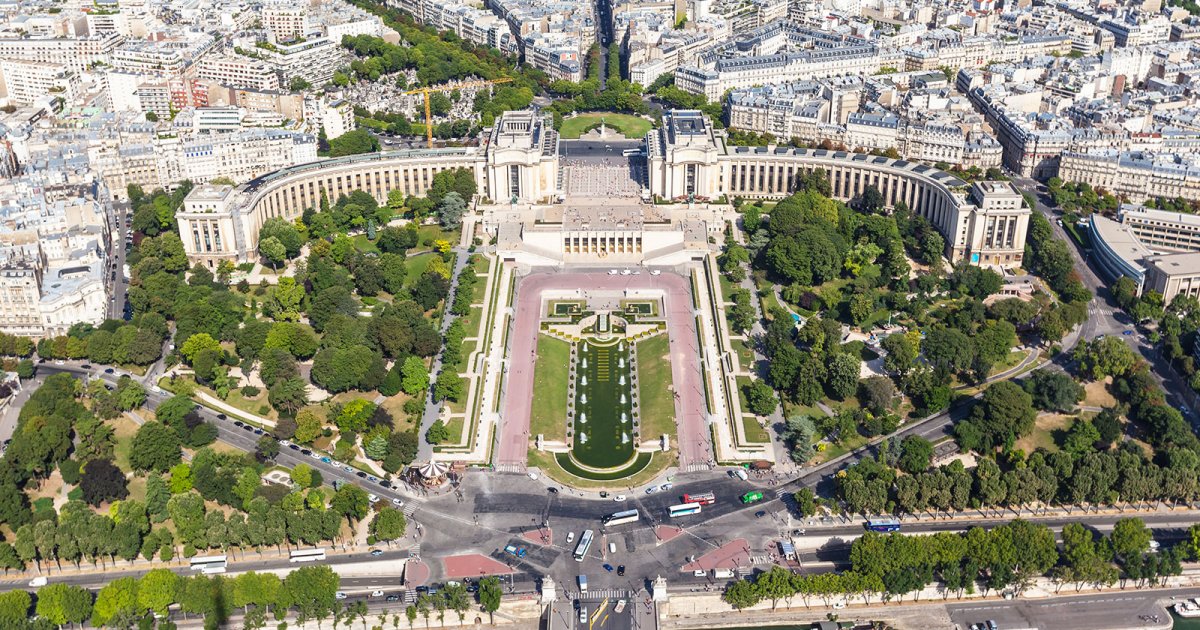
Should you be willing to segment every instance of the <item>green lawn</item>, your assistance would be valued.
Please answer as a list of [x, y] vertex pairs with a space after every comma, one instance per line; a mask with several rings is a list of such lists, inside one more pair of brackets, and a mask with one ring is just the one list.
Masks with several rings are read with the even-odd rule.
[[[478, 277], [475, 283], [472, 287], [472, 303], [482, 305], [486, 297], [487, 283], [487, 277]], [[470, 270], [469, 268], [463, 272], [467, 274]]]
[[732, 294], [734, 289], [737, 288], [724, 273], [718, 275], [723, 301], [728, 302], [732, 302]]
[[563, 139], [578, 139], [581, 135], [594, 128], [599, 128], [602, 118], [608, 130], [618, 132], [631, 139], [642, 139], [652, 126], [652, 122], [636, 116], [608, 112], [604, 113], [595, 112], [582, 114], [563, 121], [559, 134]]
[[456, 417], [449, 420], [445, 425], [450, 436], [450, 438], [445, 444], [449, 445], [461, 443], [462, 439], [462, 434], [464, 426], [464, 419], [461, 417]]
[[480, 336], [479, 329], [482, 316], [482, 307], [471, 307], [469, 314], [463, 318], [463, 325], [468, 337]]
[[353, 237], [355, 247], [361, 252], [366, 253], [371, 252], [378, 253], [378, 250], [374, 242], [368, 239], [367, 234], [360, 234]]
[[410, 288], [414, 286], [431, 262], [436, 254], [427, 252], [411, 256], [406, 259], [406, 271], [405, 284], [406, 288]]
[[755, 367], [754, 362], [754, 353], [749, 343], [741, 339], [731, 339], [731, 347], [738, 356], [741, 368], [747, 371], [753, 371]]
[[579, 345], [577, 353], [576, 414], [575, 429], [570, 452], [577, 462], [593, 468], [613, 468], [623, 465], [633, 457], [634, 449], [632, 414], [633, 399], [629, 344], [598, 345], [591, 339]]
[[459, 229], [443, 229], [439, 224], [432, 224], [428, 225], [423, 225], [418, 229], [419, 239], [417, 246], [407, 251], [409, 258], [419, 254], [431, 251], [433, 241], [440, 240], [447, 240], [453, 246], [458, 245], [460, 238], [460, 234]]
[[570, 357], [570, 345], [564, 341], [543, 335], [538, 337], [537, 348], [537, 359], [535, 367], [533, 397], [531, 407], [531, 434], [535, 436], [542, 433], [547, 440], [565, 441], [566, 432], [567, 392], [568, 364]]
[[748, 442], [755, 443], [766, 443], [771, 440], [766, 430], [759, 423], [755, 417], [743, 415], [742, 420], [744, 433]]
[[674, 397], [672, 390], [672, 367], [670, 361], [669, 337], [662, 333], [637, 343], [640, 386], [639, 400], [641, 408], [641, 439], [656, 439], [665, 434], [671, 435], [675, 434]]

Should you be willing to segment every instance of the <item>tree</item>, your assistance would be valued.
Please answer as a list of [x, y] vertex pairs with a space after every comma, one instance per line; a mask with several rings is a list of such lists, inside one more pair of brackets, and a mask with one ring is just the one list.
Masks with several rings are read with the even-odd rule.
[[259, 252], [267, 262], [271, 264], [276, 273], [280, 264], [286, 261], [287, 257], [287, 251], [286, 247], [277, 237], [272, 236], [264, 239], [259, 242]]
[[987, 451], [1018, 438], [1032, 429], [1036, 413], [1032, 405], [1032, 399], [1020, 386], [1008, 381], [995, 383], [985, 391], [982, 398], [973, 408], [968, 421], [961, 421], [955, 428], [960, 445], [966, 450]]
[[169, 569], [153, 569], [140, 578], [137, 591], [138, 609], [143, 610], [149, 610], [160, 615], [166, 615], [168, 606], [175, 602], [180, 584], [180, 577]]
[[295, 441], [304, 444], [310, 443], [322, 434], [323, 428], [322, 422], [316, 415], [314, 411], [306, 408], [301, 410], [296, 416], [296, 423], [297, 427], [294, 435]]
[[503, 595], [503, 593], [500, 583], [499, 578], [495, 576], [489, 576], [480, 580], [478, 594], [479, 601], [482, 607], [490, 616], [499, 609]]
[[364, 129], [355, 129], [329, 141], [330, 149], [329, 153], [331, 157], [338, 157], [379, 151], [380, 144], [377, 138]]
[[84, 501], [93, 506], [97, 506], [104, 502], [126, 498], [129, 494], [127, 480], [124, 473], [109, 459], [94, 459], [86, 463], [83, 469], [84, 473], [80, 481], [80, 487]]
[[92, 593], [84, 588], [55, 582], [38, 590], [36, 611], [39, 616], [59, 626], [67, 624], [81, 624], [92, 615]]
[[176, 432], [158, 422], [148, 422], [138, 429], [131, 444], [130, 455], [130, 465], [136, 470], [160, 472], [165, 472], [180, 461], [181, 457], [179, 436]]
[[1118, 336], [1110, 336], [1088, 342], [1084, 341], [1076, 348], [1075, 357], [1079, 364], [1081, 374], [1093, 380], [1100, 380], [1107, 376], [1122, 376], [1129, 372], [1137, 362], [1136, 356], [1128, 345]]
[[339, 577], [330, 567], [323, 565], [311, 565], [291, 572], [284, 579], [279, 603], [295, 608], [302, 618], [324, 618], [337, 606], [336, 594], [340, 581]]
[[794, 493], [793, 497], [797, 507], [800, 516], [806, 518], [815, 515], [817, 506], [815, 492], [810, 488], [805, 487]]
[[1075, 405], [1084, 398], [1084, 388], [1073, 379], [1065, 373], [1051, 370], [1037, 370], [1023, 384], [1024, 389], [1031, 395], [1033, 403], [1037, 408], [1048, 411], [1068, 412], [1074, 409]]
[[18, 589], [0, 593], [0, 627], [13, 628], [21, 628], [27, 621], [30, 607], [32, 602], [30, 594], [26, 591]]
[[838, 352], [827, 359], [825, 386], [830, 395], [839, 400], [844, 400], [854, 394], [857, 388], [859, 376], [861, 369], [861, 360], [856, 356], [846, 353]]
[[884, 414], [891, 405], [896, 393], [895, 387], [889, 378], [882, 376], [875, 375], [859, 381], [859, 399], [863, 406], [876, 414]]
[[444, 423], [439, 419], [434, 422], [427, 431], [425, 439], [428, 444], [438, 445], [449, 440], [450, 436], [449, 432]]
[[722, 596], [723, 600], [734, 608], [740, 610], [751, 607], [758, 603], [761, 599], [755, 586], [749, 582], [744, 580], [736, 580], [726, 589]]
[[419, 357], [411, 356], [405, 359], [401, 368], [402, 381], [401, 388], [403, 391], [411, 396], [417, 396], [428, 390], [429, 385], [429, 374], [423, 361]]
[[403, 538], [407, 525], [404, 513], [389, 506], [384, 506], [378, 510], [370, 526], [370, 533], [378, 540], [388, 541]]
[[367, 514], [370, 507], [368, 493], [357, 485], [351, 484], [345, 484], [338, 488], [331, 502], [331, 508], [352, 522], [356, 522], [363, 519]]
[[273, 461], [278, 455], [280, 451], [279, 443], [277, 439], [271, 436], [263, 435], [256, 443], [255, 455], [257, 460], [261, 462]]
[[434, 396], [436, 400], [444, 400], [459, 401], [463, 394], [464, 387], [463, 380], [451, 370], [447, 369], [443, 369], [439, 374], [435, 382], [434, 389]]
[[912, 368], [917, 358], [917, 351], [906, 334], [892, 334], [883, 339], [881, 346], [887, 353], [884, 359], [884, 368], [890, 372], [903, 376]]
[[1100, 433], [1089, 419], [1076, 418], [1067, 432], [1063, 445], [1063, 450], [1077, 456], [1081, 456], [1094, 450], [1094, 445], [1099, 442], [1101, 438]]
[[1117, 521], [1110, 536], [1113, 552], [1119, 557], [1127, 561], [1133, 556], [1142, 554], [1149, 550], [1152, 533], [1140, 518], [1125, 518]]
[[23, 359], [17, 363], [17, 374], [20, 379], [25, 380], [32, 378], [35, 372], [35, 363], [30, 359]]
[[902, 470], [913, 475], [926, 471], [931, 464], [933, 452], [933, 443], [917, 435], [910, 435], [905, 437], [901, 443], [901, 454], [897, 466]]
[[760, 416], [767, 416], [775, 412], [778, 404], [774, 390], [764, 381], [760, 380], [754, 380], [744, 388], [744, 392], [748, 409], [753, 413]]
[[92, 625], [99, 626], [107, 624], [112, 620], [134, 613], [138, 610], [138, 597], [139, 583], [137, 578], [127, 577], [114, 580], [106, 585], [98, 592], [93, 608], [91, 620]]
[[308, 404], [307, 386], [303, 380], [297, 377], [277, 380], [268, 391], [268, 400], [272, 407], [285, 414], [294, 414]]
[[292, 482], [301, 488], [305, 488], [312, 487], [313, 483], [313, 469], [308, 465], [304, 463], [298, 463], [290, 470], [290, 478]]
[[794, 416], [789, 418], [788, 417], [782, 437], [789, 446], [791, 459], [798, 464], [803, 464], [813, 457], [815, 450], [813, 446], [813, 439], [816, 433], [815, 425], [808, 416]]
[[444, 196], [438, 206], [439, 221], [444, 228], [451, 229], [458, 229], [461, 225], [462, 217], [466, 210], [466, 203], [462, 196], [456, 192], [450, 192]]
[[285, 256], [290, 259], [298, 256], [304, 243], [304, 239], [294, 223], [280, 217], [273, 217], [267, 219], [259, 229], [259, 241], [269, 238], [275, 238], [285, 246]]

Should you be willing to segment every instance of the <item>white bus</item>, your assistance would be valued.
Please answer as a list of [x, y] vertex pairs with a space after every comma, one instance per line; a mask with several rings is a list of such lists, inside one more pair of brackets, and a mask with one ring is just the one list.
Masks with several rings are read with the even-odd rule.
[[702, 509], [701, 503], [696, 502], [691, 502], [668, 507], [669, 517], [673, 518], [700, 513]]
[[223, 573], [226, 571], [227, 563], [227, 557], [224, 555], [215, 555], [211, 556], [196, 556], [190, 559], [190, 569], [193, 571], [199, 571], [204, 574]]
[[574, 551], [574, 557], [577, 562], [582, 562], [584, 559], [592, 543], [594, 535], [594, 531], [589, 529], [584, 531]]
[[609, 515], [602, 519], [602, 525], [606, 527], [619, 525], [627, 523], [637, 522], [640, 517], [640, 512], [636, 509], [617, 512]]
[[296, 550], [290, 551], [290, 562], [294, 563], [303, 562], [324, 561], [326, 558], [326, 551], [322, 548], [312, 549]]

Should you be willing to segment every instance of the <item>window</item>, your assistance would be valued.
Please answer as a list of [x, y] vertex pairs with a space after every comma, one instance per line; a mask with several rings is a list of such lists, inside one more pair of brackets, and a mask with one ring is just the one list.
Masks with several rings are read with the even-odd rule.
[[520, 183], [520, 169], [519, 165], [509, 165], [509, 193], [511, 198], [518, 198], [521, 196]]

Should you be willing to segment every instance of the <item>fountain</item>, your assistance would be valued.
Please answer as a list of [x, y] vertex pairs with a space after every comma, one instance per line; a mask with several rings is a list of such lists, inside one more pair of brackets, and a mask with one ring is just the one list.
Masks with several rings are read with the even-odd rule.
[[585, 433], [580, 433], [579, 436], [579, 440], [581, 445], [587, 443], [587, 437]]
[[625, 348], [623, 340], [622, 342], [619, 342], [618, 349], [619, 351], [623, 352]]
[[628, 433], [623, 433], [622, 436], [622, 444], [627, 444], [630, 442], [630, 438]]
[[[624, 359], [622, 356], [618, 361], [618, 368], [624, 369], [625, 365]], [[586, 364], [585, 367], [586, 369]]]
[[585, 412], [581, 412], [579, 417], [579, 421], [582, 425], [582, 423], [586, 423], [586, 414]]
[[587, 385], [587, 378], [584, 374], [581, 378], [581, 386], [586, 387]]
[[620, 398], [620, 402], [622, 405], [626, 404], [627, 400], [626, 394], [622, 393]]
[[628, 418], [626, 412], [622, 412], [621, 415], [621, 422], [624, 423], [628, 421]]
[[589, 349], [588, 348], [587, 342], [583, 342], [582, 345], [582, 351], [585, 352]]
[[586, 393], [582, 393], [580, 397], [580, 404], [586, 405], [587, 403], [587, 398]]
[[585, 370], [587, 369], [587, 361], [586, 357], [584, 358], [583, 358], [581, 367]]
[[625, 376], [622, 374], [619, 378], [619, 385], [625, 385]]

